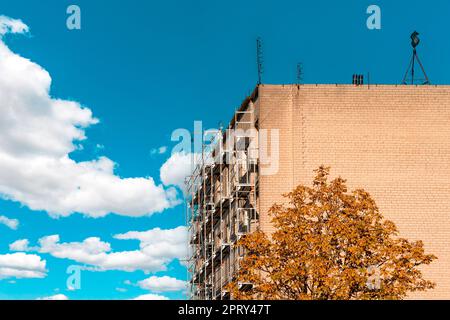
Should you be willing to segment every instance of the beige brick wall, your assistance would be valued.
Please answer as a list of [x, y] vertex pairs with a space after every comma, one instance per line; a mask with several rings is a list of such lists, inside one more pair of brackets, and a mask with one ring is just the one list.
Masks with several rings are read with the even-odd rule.
[[423, 269], [425, 276], [438, 284], [434, 290], [411, 295], [412, 298], [440, 299], [450, 299], [450, 86], [405, 86], [383, 85], [374, 86], [332, 85], [262, 85], [257, 103], [260, 129], [280, 129], [280, 168], [277, 175], [260, 177], [260, 197], [261, 229], [271, 232], [270, 219], [266, 213], [273, 203], [282, 201], [281, 193], [290, 191], [296, 184], [311, 184], [314, 169], [323, 164], [332, 167], [332, 177], [340, 175], [347, 179], [350, 188], [363, 188], [371, 193], [385, 217], [396, 222], [402, 236], [412, 240], [423, 239], [426, 251], [438, 255], [438, 260]]

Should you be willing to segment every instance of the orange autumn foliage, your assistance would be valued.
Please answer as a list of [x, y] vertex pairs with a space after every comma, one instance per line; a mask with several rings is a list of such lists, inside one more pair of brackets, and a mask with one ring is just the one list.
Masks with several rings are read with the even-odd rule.
[[[393, 222], [384, 219], [374, 201], [366, 191], [359, 189], [352, 192], [347, 192], [346, 181], [340, 177], [328, 182], [329, 168], [321, 166], [316, 172], [312, 187], [299, 186], [285, 196], [288, 201], [286, 205], [275, 204], [269, 211], [276, 231], [269, 237], [260, 230], [241, 238], [237, 244], [244, 248], [246, 253], [240, 264], [240, 269], [235, 278], [227, 287], [234, 299], [404, 299], [408, 292], [425, 290], [433, 288], [435, 284], [424, 279], [418, 266], [430, 264], [436, 257], [425, 253], [422, 241], [411, 241], [399, 237], [397, 229]], [[241, 284], [251, 284], [251, 289], [244, 291], [238, 289]]]

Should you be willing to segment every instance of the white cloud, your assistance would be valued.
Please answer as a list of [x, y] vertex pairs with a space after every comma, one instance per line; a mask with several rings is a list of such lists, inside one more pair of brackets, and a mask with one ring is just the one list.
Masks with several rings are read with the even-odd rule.
[[[51, 77], [47, 71], [37, 64], [12, 52], [0, 38], [0, 146], [0, 196], [9, 200], [17, 201], [34, 210], [44, 210], [55, 216], [67, 216], [73, 213], [80, 213], [94, 217], [100, 217], [110, 213], [128, 216], [141, 216], [163, 211], [178, 204], [175, 189], [156, 184], [151, 177], [123, 178], [114, 174], [115, 162], [105, 157], [79, 163], [69, 158], [69, 154], [78, 148], [79, 143], [86, 139], [85, 129], [99, 122], [92, 114], [91, 110], [74, 101], [57, 99], [50, 97]], [[0, 16], [0, 34], [11, 32], [24, 32], [29, 29], [20, 21]]]
[[36, 300], [69, 300], [69, 299], [66, 295], [62, 294], [55, 294], [55, 295], [39, 298]]
[[19, 221], [16, 219], [12, 219], [8, 218], [5, 216], [0, 215], [0, 224], [4, 224], [5, 225], [9, 228], [13, 230], [15, 230], [17, 229], [19, 225]]
[[30, 251], [29, 244], [29, 240], [25, 239], [19, 239], [21, 240], [17, 240], [9, 245], [9, 249], [12, 251]]
[[38, 255], [32, 254], [27, 254], [20, 252], [16, 253], [0, 255], [0, 279], [11, 278], [42, 278], [46, 276], [46, 261], [41, 259]]
[[138, 282], [139, 287], [150, 291], [159, 292], [180, 291], [186, 289], [187, 282], [172, 277], [166, 276], [159, 277], [155, 276], [152, 276], [148, 278]]
[[166, 153], [167, 149], [167, 146], [162, 146], [158, 148], [151, 149], [150, 153], [151, 155], [162, 154]]
[[61, 243], [59, 235], [53, 235], [44, 237], [39, 240], [39, 246], [32, 248], [28, 248], [28, 242], [23, 241], [27, 239], [22, 239], [20, 243], [16, 242], [10, 245], [10, 249], [19, 248], [36, 251], [40, 253], [47, 253], [57, 258], [68, 259], [91, 266], [91, 270], [99, 271], [112, 270], [132, 271], [141, 270], [145, 272], [151, 272], [164, 271], [169, 263], [175, 259], [184, 259], [187, 254], [187, 228], [182, 226], [172, 229], [162, 230], [158, 228], [143, 232], [134, 231], [113, 236], [117, 239], [129, 240], [140, 240], [139, 249], [135, 250], [113, 252], [109, 243], [101, 241], [99, 238], [93, 237], [88, 238], [81, 242], [75, 242]]
[[149, 293], [151, 294], [144, 294], [134, 298], [134, 299], [131, 300], [169, 300], [169, 298], [161, 295], [153, 294]]
[[14, 19], [1, 15], [0, 16], [0, 36], [2, 36], [8, 33], [27, 33], [29, 30], [28, 26], [23, 23], [20, 19]]
[[160, 178], [163, 183], [167, 186], [172, 185], [178, 186], [181, 190], [185, 190], [185, 178], [192, 174], [193, 168], [193, 154], [189, 153], [173, 153], [169, 159], [161, 166], [160, 171]]

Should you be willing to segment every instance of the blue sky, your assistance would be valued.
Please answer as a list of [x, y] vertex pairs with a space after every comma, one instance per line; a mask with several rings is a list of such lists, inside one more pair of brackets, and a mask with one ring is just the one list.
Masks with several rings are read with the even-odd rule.
[[[157, 185], [162, 185], [160, 171], [175, 143], [170, 141], [172, 130], [179, 128], [193, 129], [193, 121], [202, 120], [205, 127], [217, 127], [220, 121], [226, 123], [244, 97], [252, 91], [256, 82], [255, 40], [258, 35], [263, 39], [265, 68], [263, 83], [295, 83], [297, 62], [303, 63], [305, 83], [350, 83], [352, 73], [370, 74], [371, 82], [395, 84], [401, 81], [410, 57], [410, 32], [418, 30], [422, 41], [418, 49], [422, 61], [433, 84], [447, 84], [450, 67], [450, 43], [448, 39], [450, 4], [447, 0], [421, 1], [346, 0], [342, 1], [236, 1], [164, 1], [48, 0], [44, 1], [0, 0], [0, 15], [22, 20], [31, 30], [26, 34], [5, 34], [2, 40], [13, 53], [30, 60], [47, 71], [52, 79], [50, 97], [75, 101], [90, 109], [100, 123], [85, 126], [86, 139], [75, 143], [82, 147], [68, 153], [75, 162], [92, 161], [103, 155], [116, 163], [115, 175], [122, 178], [139, 177], [152, 177]], [[44, 198], [40, 203], [41, 210], [31, 210], [27, 200], [11, 201], [12, 195], [4, 193], [0, 205], [0, 216], [19, 220], [16, 231], [0, 223], [0, 256], [12, 253], [8, 245], [19, 239], [27, 239], [33, 247], [41, 237], [58, 234], [62, 243], [78, 243], [89, 237], [97, 237], [111, 246], [113, 251], [136, 250], [139, 244], [138, 240], [119, 240], [112, 236], [130, 231], [146, 231], [155, 228], [172, 229], [184, 224], [184, 206], [172, 204], [161, 212], [136, 216], [112, 214], [96, 218], [88, 214], [74, 213], [68, 216], [50, 216]], [[62, 258], [32, 248], [27, 254], [37, 255], [46, 260], [46, 276], [42, 278], [0, 278], [0, 299], [34, 299], [62, 293], [71, 299], [130, 299], [148, 293], [160, 294], [173, 299], [185, 298], [182, 290], [157, 292], [139, 287], [136, 283], [153, 275], [187, 280], [186, 270], [175, 258], [166, 264], [167, 270], [154, 273], [138, 270], [130, 272], [121, 270], [82, 271], [81, 289], [71, 291], [66, 288], [66, 268], [71, 265], [89, 265], [72, 259]], [[82, 13], [82, 30], [67, 30], [66, 25], [66, 7], [77, 3]], [[381, 30], [369, 30], [366, 26], [366, 7], [375, 3], [381, 7]], [[162, 146], [168, 146], [166, 153], [151, 152]], [[7, 187], [8, 180], [0, 180], [0, 184]], [[174, 188], [166, 184], [163, 190]]]

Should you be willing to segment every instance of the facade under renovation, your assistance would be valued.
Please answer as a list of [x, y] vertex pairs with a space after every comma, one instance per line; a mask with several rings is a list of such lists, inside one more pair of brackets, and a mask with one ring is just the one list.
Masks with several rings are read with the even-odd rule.
[[[240, 236], [258, 229], [270, 234], [273, 230], [267, 210], [274, 204], [284, 202], [282, 195], [300, 184], [310, 185], [316, 169], [322, 164], [331, 167], [331, 176], [344, 176], [350, 189], [363, 188], [371, 194], [384, 216], [396, 224], [402, 237], [424, 242], [426, 252], [435, 254], [438, 259], [423, 269], [424, 277], [435, 282], [437, 286], [432, 290], [410, 294], [413, 299], [450, 299], [450, 186], [450, 86], [417, 85], [366, 85], [355, 83], [350, 85], [259, 85], [235, 113], [227, 128], [219, 132], [205, 145], [193, 175], [187, 179], [188, 197], [188, 220], [192, 255], [189, 261], [191, 299], [232, 299], [224, 286], [233, 278], [245, 253], [235, 245]], [[240, 283], [241, 290], [249, 289], [250, 283]]]
[[229, 299], [230, 295], [225, 289], [225, 285], [231, 280], [239, 265], [239, 261], [243, 256], [242, 249], [235, 246], [236, 242], [241, 236], [258, 228], [257, 194], [258, 184], [258, 145], [257, 124], [254, 105], [249, 98], [235, 114], [228, 128], [214, 133], [208, 145], [203, 145], [201, 159], [196, 159], [196, 164], [193, 175], [187, 180], [187, 188], [189, 196], [188, 211], [188, 218], [190, 230], [190, 242], [192, 254], [190, 261], [189, 270], [192, 274], [191, 283], [191, 299]]

